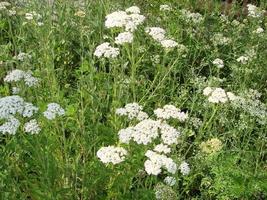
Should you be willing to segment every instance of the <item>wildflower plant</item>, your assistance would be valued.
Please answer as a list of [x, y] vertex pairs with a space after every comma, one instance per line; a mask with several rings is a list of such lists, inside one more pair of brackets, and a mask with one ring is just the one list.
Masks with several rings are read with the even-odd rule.
[[7, 0], [0, 2], [0, 188], [0, 199], [158, 199], [266, 199], [266, 126], [267, 122], [266, 91], [267, 70], [266, 65], [266, 2], [262, 1], [242, 7], [234, 1], [231, 9], [222, 9], [221, 1], [175, 1], [105, 0], [100, 1], [84, 0]]

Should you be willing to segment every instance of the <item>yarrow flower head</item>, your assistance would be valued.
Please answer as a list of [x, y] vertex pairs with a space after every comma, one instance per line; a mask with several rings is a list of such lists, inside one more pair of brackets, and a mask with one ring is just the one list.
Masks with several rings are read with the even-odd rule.
[[250, 59], [248, 56], [241, 56], [235, 60], [238, 60], [236, 61], [242, 64], [247, 64]]
[[194, 23], [192, 24], [197, 24], [201, 23], [204, 19], [202, 15], [199, 13], [193, 13], [188, 10], [184, 9], [182, 9], [181, 12], [181, 14], [183, 18], [187, 23], [192, 22]]
[[157, 175], [161, 173], [162, 171], [162, 169], [166, 169], [168, 173], [175, 174], [177, 170], [177, 166], [175, 162], [170, 158], [165, 155], [162, 155], [150, 150], [148, 150], [145, 155], [149, 158], [144, 162], [145, 170], [147, 173], [148, 174]]
[[216, 58], [212, 63], [218, 68], [223, 68], [224, 67], [224, 63], [223, 60], [222, 60], [218, 58]]
[[12, 135], [16, 134], [17, 131], [20, 125], [20, 124], [19, 120], [12, 116], [10, 117], [9, 117], [7, 121], [3, 124], [0, 127], [0, 132], [3, 134], [8, 134]]
[[124, 108], [120, 108], [116, 109], [116, 114], [122, 116], [126, 116], [130, 119], [134, 119], [135, 118], [139, 120], [140, 121], [141, 121], [148, 118], [148, 117], [147, 113], [143, 112], [143, 107], [139, 105], [140, 104], [133, 102], [135, 103], [132, 103], [126, 104]]
[[38, 79], [32, 76], [32, 72], [31, 71], [27, 71], [27, 72], [17, 69], [14, 70], [10, 71], [4, 79], [4, 81], [9, 83], [12, 82], [18, 82], [22, 80], [24, 81], [26, 85], [30, 87], [35, 86], [39, 83]]
[[248, 16], [254, 18], [258, 18], [263, 16], [264, 11], [262, 11], [256, 6], [251, 4], [247, 4], [248, 12]]
[[40, 125], [38, 124], [36, 119], [32, 119], [34, 120], [31, 120], [28, 122], [24, 124], [24, 129], [26, 133], [34, 134], [38, 134], [41, 130], [42, 129], [38, 126]]
[[173, 48], [179, 45], [178, 44], [176, 41], [170, 39], [166, 39], [159, 42], [161, 43], [161, 44], [164, 48], [169, 49]]
[[232, 101], [236, 99], [234, 94], [231, 92], [225, 92], [225, 90], [221, 88], [216, 88], [206, 87], [203, 91], [203, 93], [204, 95], [209, 97], [208, 100], [209, 102], [214, 103], [224, 103], [228, 101], [228, 100]]
[[110, 43], [106, 42], [104, 43], [103, 43], [96, 47], [96, 49], [94, 53], [95, 56], [99, 58], [103, 56], [103, 57], [108, 58], [116, 58], [119, 54], [119, 49], [117, 48], [112, 47], [111, 48]]
[[180, 164], [179, 168], [182, 174], [184, 175], [188, 175], [190, 172], [190, 168], [188, 163], [184, 161]]
[[131, 6], [133, 7], [130, 7], [125, 10], [127, 12], [125, 13], [139, 14], [140, 14], [140, 8], [136, 6]]
[[132, 43], [133, 39], [133, 34], [130, 32], [122, 32], [124, 33], [120, 33], [115, 39], [115, 43], [118, 44], [122, 44], [120, 45], [127, 43]]
[[126, 31], [132, 31], [136, 30], [137, 26], [143, 23], [145, 19], [145, 17], [144, 16], [139, 14], [140, 13], [140, 9], [138, 7], [134, 6], [127, 9], [126, 8], [126, 12], [124, 11], [116, 11], [106, 16], [105, 26], [108, 28], [116, 28], [114, 27], [121, 28], [125, 28]]
[[50, 120], [55, 119], [57, 115], [58, 116], [61, 116], [65, 114], [65, 111], [64, 110], [59, 104], [55, 103], [49, 103], [47, 107], [47, 110], [43, 113], [46, 118]]
[[163, 144], [159, 144], [155, 146], [154, 149], [155, 152], [167, 154], [171, 152], [170, 146], [169, 148], [167, 145]]
[[252, 32], [255, 34], [261, 34], [265, 31], [264, 30], [262, 27], [258, 27], [257, 29]]
[[7, 119], [13, 116], [18, 113], [18, 114], [22, 114], [24, 109], [24, 99], [19, 96], [15, 95], [13, 96], [9, 96], [0, 98], [0, 119]]
[[223, 34], [219, 33], [217, 33], [212, 37], [212, 41], [215, 46], [224, 45], [228, 45], [231, 41], [231, 39], [227, 37], [223, 36]]
[[177, 119], [182, 122], [186, 120], [188, 117], [187, 113], [182, 112], [181, 110], [172, 105], [166, 105], [162, 108], [159, 108], [155, 110], [154, 109], [154, 114], [158, 117], [156, 118], [163, 119], [168, 119], [172, 118]]
[[127, 152], [124, 148], [120, 147], [110, 146], [106, 146], [108, 147], [103, 147], [98, 150], [97, 152], [97, 156], [101, 161], [102, 162], [106, 164], [112, 163], [113, 164], [117, 164], [123, 162], [125, 159], [126, 154], [127, 156]]
[[160, 11], [171, 11], [172, 8], [168, 5], [164, 4], [165, 5], [160, 5]]
[[159, 27], [149, 27], [147, 28], [146, 29], [146, 33], [147, 33], [155, 40], [160, 42], [161, 41], [164, 39], [165, 39], [165, 37], [166, 31], [163, 29]]

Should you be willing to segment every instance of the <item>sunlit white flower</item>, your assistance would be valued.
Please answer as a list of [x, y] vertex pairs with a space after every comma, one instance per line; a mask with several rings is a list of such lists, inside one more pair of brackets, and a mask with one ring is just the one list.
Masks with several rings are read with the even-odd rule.
[[177, 166], [175, 162], [170, 158], [165, 155], [162, 155], [150, 150], [148, 150], [145, 155], [148, 157], [148, 161], [147, 159], [144, 164], [145, 170], [147, 173], [148, 174], [157, 175], [161, 173], [162, 171], [162, 169], [166, 169], [168, 173], [174, 174], [177, 170]]
[[34, 17], [32, 13], [26, 13], [25, 16], [26, 19], [29, 20], [33, 20], [33, 16]]
[[131, 32], [135, 31], [139, 25], [143, 24], [144, 20], [145, 22], [146, 17], [142, 15], [138, 14], [130, 14], [129, 16], [129, 20], [127, 20], [127, 23], [125, 25], [125, 30]]
[[257, 29], [252, 32], [255, 34], [260, 34], [264, 32], [264, 29], [262, 27], [258, 27]]
[[239, 56], [241, 57], [237, 58], [237, 62], [241, 63], [242, 64], [247, 64], [250, 59], [248, 58], [250, 57], [244, 56]]
[[37, 85], [39, 81], [38, 80], [38, 79], [32, 76], [32, 72], [31, 71], [27, 71], [27, 72], [20, 70], [17, 69], [10, 71], [4, 79], [5, 82], [17, 82], [23, 80], [27, 86], [31, 87]]
[[182, 17], [184, 18], [186, 22], [194, 22], [192, 23], [197, 24], [203, 21], [203, 16], [199, 13], [193, 13], [188, 10], [184, 9], [182, 9], [181, 12]]
[[218, 58], [216, 58], [212, 63], [218, 68], [223, 68], [224, 67], [224, 63], [223, 60], [222, 60]]
[[101, 161], [102, 162], [106, 164], [110, 163], [115, 164], [117, 164], [123, 162], [125, 159], [126, 154], [127, 156], [127, 152], [124, 148], [120, 147], [110, 146], [106, 146], [108, 147], [101, 147], [97, 152], [97, 156]]
[[129, 21], [129, 17], [128, 14], [124, 11], [117, 11], [107, 15], [106, 17], [105, 26], [108, 28], [120, 27], [124, 27], [127, 22], [128, 19]]
[[184, 161], [184, 162], [181, 163], [179, 167], [180, 170], [183, 175], [188, 175], [190, 172], [190, 168], [188, 163]]
[[161, 40], [160, 42], [163, 47], [167, 49], [173, 48], [177, 46], [179, 44], [175, 41], [170, 39], [163, 39], [165, 40]]
[[134, 127], [128, 127], [125, 129], [121, 129], [118, 133], [119, 137], [119, 141], [122, 143], [130, 144], [129, 143], [135, 133], [135, 131]]
[[133, 34], [130, 32], [123, 32], [119, 34], [115, 39], [115, 43], [118, 44], [132, 43], [133, 39]]
[[43, 113], [46, 118], [50, 120], [55, 119], [57, 115], [58, 116], [61, 116], [65, 114], [65, 111], [64, 110], [59, 104], [55, 103], [49, 103], [47, 107], [47, 110], [44, 112]]
[[161, 138], [163, 143], [169, 145], [176, 144], [178, 143], [178, 139], [180, 136], [180, 132], [178, 130], [164, 122], [160, 124], [160, 128]]
[[24, 99], [19, 96], [15, 95], [13, 96], [8, 96], [0, 98], [0, 119], [7, 119], [18, 113], [18, 114], [22, 114], [24, 107]]
[[210, 87], [206, 87], [203, 91], [203, 93], [205, 96], [209, 96], [213, 91], [214, 90]]
[[170, 11], [171, 9], [172, 8], [168, 5], [164, 4], [165, 5], [160, 5], [160, 11]]
[[9, 117], [5, 123], [0, 126], [0, 132], [3, 134], [9, 134], [13, 135], [16, 134], [17, 131], [20, 125], [20, 124], [19, 120], [13, 117]]
[[136, 6], [134, 6], [127, 8], [125, 11], [128, 13], [136, 14], [140, 14], [140, 8]]
[[227, 37], [223, 36], [224, 35], [220, 33], [216, 33], [216, 35], [215, 33], [212, 39], [213, 44], [216, 45], [228, 45], [231, 41], [231, 39]]
[[23, 117], [31, 117], [39, 110], [38, 107], [35, 106], [31, 103], [29, 103], [25, 102], [24, 104], [24, 108], [22, 113]]
[[248, 12], [248, 16], [254, 18], [258, 18], [262, 16], [263, 16], [264, 11], [262, 11], [256, 6], [251, 4], [247, 4]]
[[106, 42], [104, 43], [103, 43], [96, 47], [96, 49], [94, 53], [95, 56], [99, 58], [103, 56], [107, 58], [114, 58], [118, 56], [119, 54], [119, 49], [117, 48], [112, 47], [111, 48], [110, 43]]
[[154, 114], [158, 117], [156, 118], [164, 119], [168, 119], [172, 118], [177, 119], [180, 121], [185, 121], [187, 119], [188, 115], [186, 113], [182, 112], [181, 111], [181, 110], [172, 105], [166, 105], [162, 108], [159, 108], [155, 110], [154, 109]]
[[157, 138], [159, 134], [158, 130], [159, 124], [159, 122], [151, 119], [145, 119], [137, 124], [134, 128], [135, 132], [136, 133], [132, 135], [133, 139], [137, 144], [142, 144], [146, 145], [150, 143], [156, 138]]
[[167, 154], [171, 152], [170, 146], [169, 148], [167, 145], [161, 144], [159, 144], [154, 147], [154, 151], [159, 152], [157, 153], [162, 153]]
[[38, 134], [41, 130], [42, 129], [38, 126], [40, 125], [38, 124], [36, 119], [32, 119], [34, 120], [31, 120], [28, 122], [24, 124], [24, 131], [27, 133], [34, 134]]
[[165, 39], [165, 37], [166, 31], [163, 29], [159, 27], [148, 27], [150, 28], [146, 28], [146, 33], [148, 33], [154, 40], [159, 41], [163, 41], [161, 40]]
[[226, 90], [224, 90], [221, 88], [215, 88], [211, 94], [208, 99], [209, 102], [214, 103], [224, 103], [228, 101], [227, 95], [225, 91]]

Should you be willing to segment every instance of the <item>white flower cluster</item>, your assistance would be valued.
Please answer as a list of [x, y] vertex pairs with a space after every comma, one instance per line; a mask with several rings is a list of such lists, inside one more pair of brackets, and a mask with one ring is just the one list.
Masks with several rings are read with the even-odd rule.
[[16, 134], [18, 127], [19, 129], [20, 124], [19, 120], [12, 116], [10, 117], [9, 117], [5, 123], [0, 126], [0, 132], [3, 134], [9, 134], [13, 135]]
[[23, 61], [29, 59], [33, 58], [32, 57], [30, 54], [22, 52], [21, 52], [16, 56], [14, 56], [14, 60], [15, 59], [19, 61]]
[[145, 155], [148, 159], [144, 162], [145, 170], [149, 175], [158, 175], [162, 172], [162, 168], [166, 169], [168, 173], [175, 174], [177, 170], [177, 166], [175, 162], [170, 158], [165, 155], [159, 154], [153, 151], [149, 150], [145, 153]]
[[32, 72], [30, 71], [25, 72], [25, 71], [17, 69], [10, 71], [6, 76], [4, 79], [4, 81], [9, 83], [12, 82], [17, 82], [22, 80], [24, 81], [26, 85], [30, 87], [35, 86], [38, 84], [38, 79], [33, 76], [32, 77]]
[[123, 28], [126, 30], [124, 31], [128, 31], [132, 32], [137, 29], [137, 27], [143, 23], [145, 19], [145, 16], [138, 14], [140, 13], [140, 9], [136, 6], [134, 6], [127, 9], [125, 10], [127, 11], [116, 11], [106, 16], [105, 25], [108, 28], [115, 28], [113, 27]]
[[154, 114], [158, 117], [156, 118], [162, 119], [166, 119], [164, 120], [172, 118], [174, 119], [178, 119], [178, 120], [183, 122], [184, 121], [188, 118], [188, 114], [183, 112], [179, 109], [172, 105], [166, 105], [162, 108], [159, 108], [155, 110], [154, 109]]
[[58, 116], [61, 116], [65, 114], [65, 111], [64, 110], [59, 104], [55, 103], [49, 103], [47, 107], [47, 110], [44, 112], [43, 113], [45, 117], [49, 120], [55, 119], [57, 115]]
[[[173, 105], [165, 105], [163, 108], [157, 109], [154, 112], [157, 118], [156, 120], [150, 119], [146, 113], [146, 118], [139, 122], [134, 126], [130, 126], [124, 129], [121, 129], [118, 133], [120, 143], [128, 144], [131, 140], [139, 144], [147, 145], [151, 143], [156, 140], [161, 142], [154, 146], [153, 150], [148, 150], [144, 155], [148, 158], [144, 163], [144, 167], [147, 174], [152, 175], [158, 175], [164, 170], [171, 174], [175, 174], [178, 168], [174, 160], [166, 155], [171, 153], [171, 149], [170, 145], [174, 145], [178, 143], [178, 139], [180, 136], [180, 132], [176, 129], [168, 124], [166, 120], [171, 118], [178, 119], [183, 122], [187, 118], [187, 114], [182, 112]], [[116, 164], [125, 160], [126, 150], [123, 151], [122, 155], [115, 150], [117, 148], [112, 146], [113, 147], [102, 147], [97, 153], [97, 155], [103, 163], [111, 163]], [[131, 119], [136, 119], [140, 112], [143, 112], [143, 107], [136, 103], [130, 103], [124, 107], [116, 110], [116, 114], [122, 116], [126, 116]], [[176, 181], [174, 177], [167, 177], [165, 182], [170, 185], [174, 185]], [[180, 167], [182, 174], [188, 174], [190, 169], [186, 171], [186, 166]], [[119, 152], [122, 150], [118, 150]]]
[[154, 148], [154, 150], [155, 152], [167, 154], [171, 152], [171, 148], [166, 145], [161, 143], [161, 144], [156, 145]]
[[42, 18], [42, 16], [34, 11], [27, 13], [25, 13], [25, 18], [28, 20], [33, 20], [35, 18], [38, 20]]
[[104, 43], [103, 43], [97, 46], [95, 51], [94, 54], [95, 56], [99, 58], [103, 56], [106, 58], [116, 58], [119, 54], [119, 49], [114, 47], [110, 46], [110, 43], [106, 42]]
[[238, 62], [242, 64], [247, 64], [257, 57], [257, 52], [255, 51], [255, 47], [251, 47], [250, 49], [245, 51], [244, 55], [243, 55], [236, 59], [237, 61]]
[[41, 129], [38, 124], [36, 119], [32, 119], [34, 120], [31, 120], [28, 122], [24, 124], [24, 129], [26, 133], [34, 134], [38, 134], [41, 130]]
[[190, 23], [193, 22], [195, 24], [201, 23], [203, 20], [203, 16], [199, 13], [193, 13], [188, 10], [184, 9], [182, 9], [181, 12], [181, 14], [185, 21], [189, 23], [190, 21]]
[[265, 31], [264, 30], [262, 27], [258, 27], [257, 29], [252, 32], [255, 34], [261, 34]]
[[121, 163], [121, 162], [125, 160], [125, 156], [127, 155], [127, 151], [123, 148], [122, 147], [106, 146], [108, 147], [103, 147], [98, 150], [97, 152], [97, 156], [101, 161], [102, 162], [106, 164], [110, 163], [115, 164]]
[[159, 27], [148, 27], [150, 28], [146, 28], [146, 33], [147, 33], [155, 40], [159, 42], [165, 39], [165, 37], [166, 31], [163, 29]]
[[15, 96], [9, 96], [1, 98], [0, 99], [0, 119], [2, 119], [6, 120], [6, 122], [0, 126], [0, 131], [4, 134], [6, 133], [11, 134], [15, 134], [20, 125], [20, 124], [19, 120], [15, 118], [15, 115], [19, 114], [23, 116], [24, 117], [32, 117], [34, 113], [38, 112], [38, 108], [34, 106], [30, 103], [26, 102], [19, 96], [13, 95]]
[[264, 125], [267, 124], [267, 108], [265, 104], [260, 101], [260, 99], [259, 99], [261, 94], [258, 91], [249, 89], [249, 91], [244, 94], [240, 95], [235, 98], [238, 100], [231, 102], [231, 104], [233, 107], [234, 108], [240, 109], [247, 113], [251, 116], [256, 118], [256, 121], [260, 124]]
[[160, 42], [161, 46], [165, 48], [166, 49], [171, 49], [179, 45], [178, 44], [176, 41], [175, 41], [171, 39], [167, 39], [165, 36], [166, 32], [165, 30], [159, 27], [147, 27], [145, 31], [146, 31], [146, 33], [152, 37], [152, 38], [158, 42]]
[[251, 4], [247, 4], [248, 14], [249, 17], [256, 18], [262, 17], [264, 12], [266, 12], [261, 10], [256, 6]]
[[224, 63], [223, 60], [222, 60], [218, 58], [216, 58], [212, 63], [218, 68], [223, 68], [224, 67]]
[[188, 163], [184, 161], [180, 164], [179, 168], [182, 174], [184, 175], [188, 175], [190, 172], [190, 168]]
[[241, 56], [236, 59], [237, 61], [238, 62], [242, 64], [247, 64], [249, 62], [250, 58], [247, 56]]
[[216, 88], [206, 87], [203, 91], [203, 93], [204, 95], [209, 97], [208, 100], [209, 102], [214, 103], [224, 103], [230, 100], [231, 101], [233, 101], [237, 99], [237, 97], [231, 92], [225, 92], [225, 90], [221, 88]]
[[172, 9], [169, 5], [163, 4], [164, 5], [160, 5], [160, 11], [171, 11]]
[[165, 176], [164, 182], [166, 185], [173, 186], [176, 184], [176, 179], [175, 178], [171, 176], [167, 176], [166, 178]]
[[7, 2], [3, 1], [5, 2], [0, 2], [0, 10], [3, 10], [8, 9], [6, 8], [12, 5], [8, 2]]
[[136, 6], [132, 6], [130, 7], [125, 10], [127, 12], [125, 13], [139, 14], [140, 14], [140, 8]]
[[126, 104], [124, 108], [120, 108], [116, 109], [116, 114], [122, 116], [126, 116], [130, 119], [134, 119], [135, 118], [140, 121], [148, 118], [148, 114], [142, 111], [143, 109], [143, 107], [139, 105], [140, 104], [133, 102], [135, 103], [132, 103]]
[[[105, 22], [105, 26], [108, 28], [112, 28], [116, 27], [120, 28], [124, 28], [125, 31], [119, 34], [115, 39], [115, 43], [121, 45], [125, 44], [126, 43], [132, 43], [133, 41], [133, 34], [132, 32], [136, 30], [138, 26], [142, 24], [144, 22], [145, 18], [144, 16], [139, 14], [140, 10], [137, 6], [133, 6], [128, 8], [127, 7], [126, 11], [117, 11], [107, 15], [106, 18]], [[95, 56], [99, 58], [103, 56], [107, 58], [116, 58], [119, 54], [119, 48], [112, 47], [109, 42], [105, 42], [96, 47], [96, 49], [94, 53]]]
[[224, 35], [220, 33], [216, 33], [212, 38], [212, 40], [213, 44], [217, 46], [222, 45], [228, 45], [231, 41], [231, 39], [227, 37], [223, 36]]
[[128, 43], [132, 43], [133, 39], [133, 34], [130, 32], [123, 32], [119, 34], [115, 39], [115, 43], [118, 44], [122, 45], [123, 44]]

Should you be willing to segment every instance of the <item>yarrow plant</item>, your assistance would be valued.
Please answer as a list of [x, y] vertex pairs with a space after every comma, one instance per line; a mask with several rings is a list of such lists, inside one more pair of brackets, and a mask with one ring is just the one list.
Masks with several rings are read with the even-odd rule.
[[[137, 119], [139, 122], [135, 125], [122, 129], [118, 132], [119, 140], [121, 144], [129, 145], [132, 141], [139, 145], [150, 146], [153, 144], [154, 148], [145, 152], [146, 160], [144, 163], [144, 168], [147, 174], [156, 176], [160, 174], [164, 171], [169, 174], [175, 174], [179, 168], [183, 175], [188, 175], [190, 171], [189, 165], [183, 161], [179, 167], [171, 157], [166, 155], [171, 155], [172, 146], [177, 144], [181, 133], [175, 128], [167, 123], [167, 120], [174, 119], [181, 123], [185, 121], [188, 117], [186, 113], [183, 112], [179, 109], [172, 105], [166, 105], [162, 108], [159, 108], [153, 111], [157, 119], [152, 119], [148, 114], [143, 111], [143, 107], [136, 103], [130, 103], [116, 110], [116, 115], [125, 116], [130, 120]], [[100, 148], [97, 153], [98, 158], [104, 163], [111, 163], [116, 164], [124, 161], [127, 154], [126, 148], [109, 146]], [[165, 182], [170, 185], [174, 185], [176, 181], [174, 177], [166, 176]], [[162, 142], [158, 144], [155, 144], [156, 139]], [[142, 118], [138, 117], [142, 114]]]

